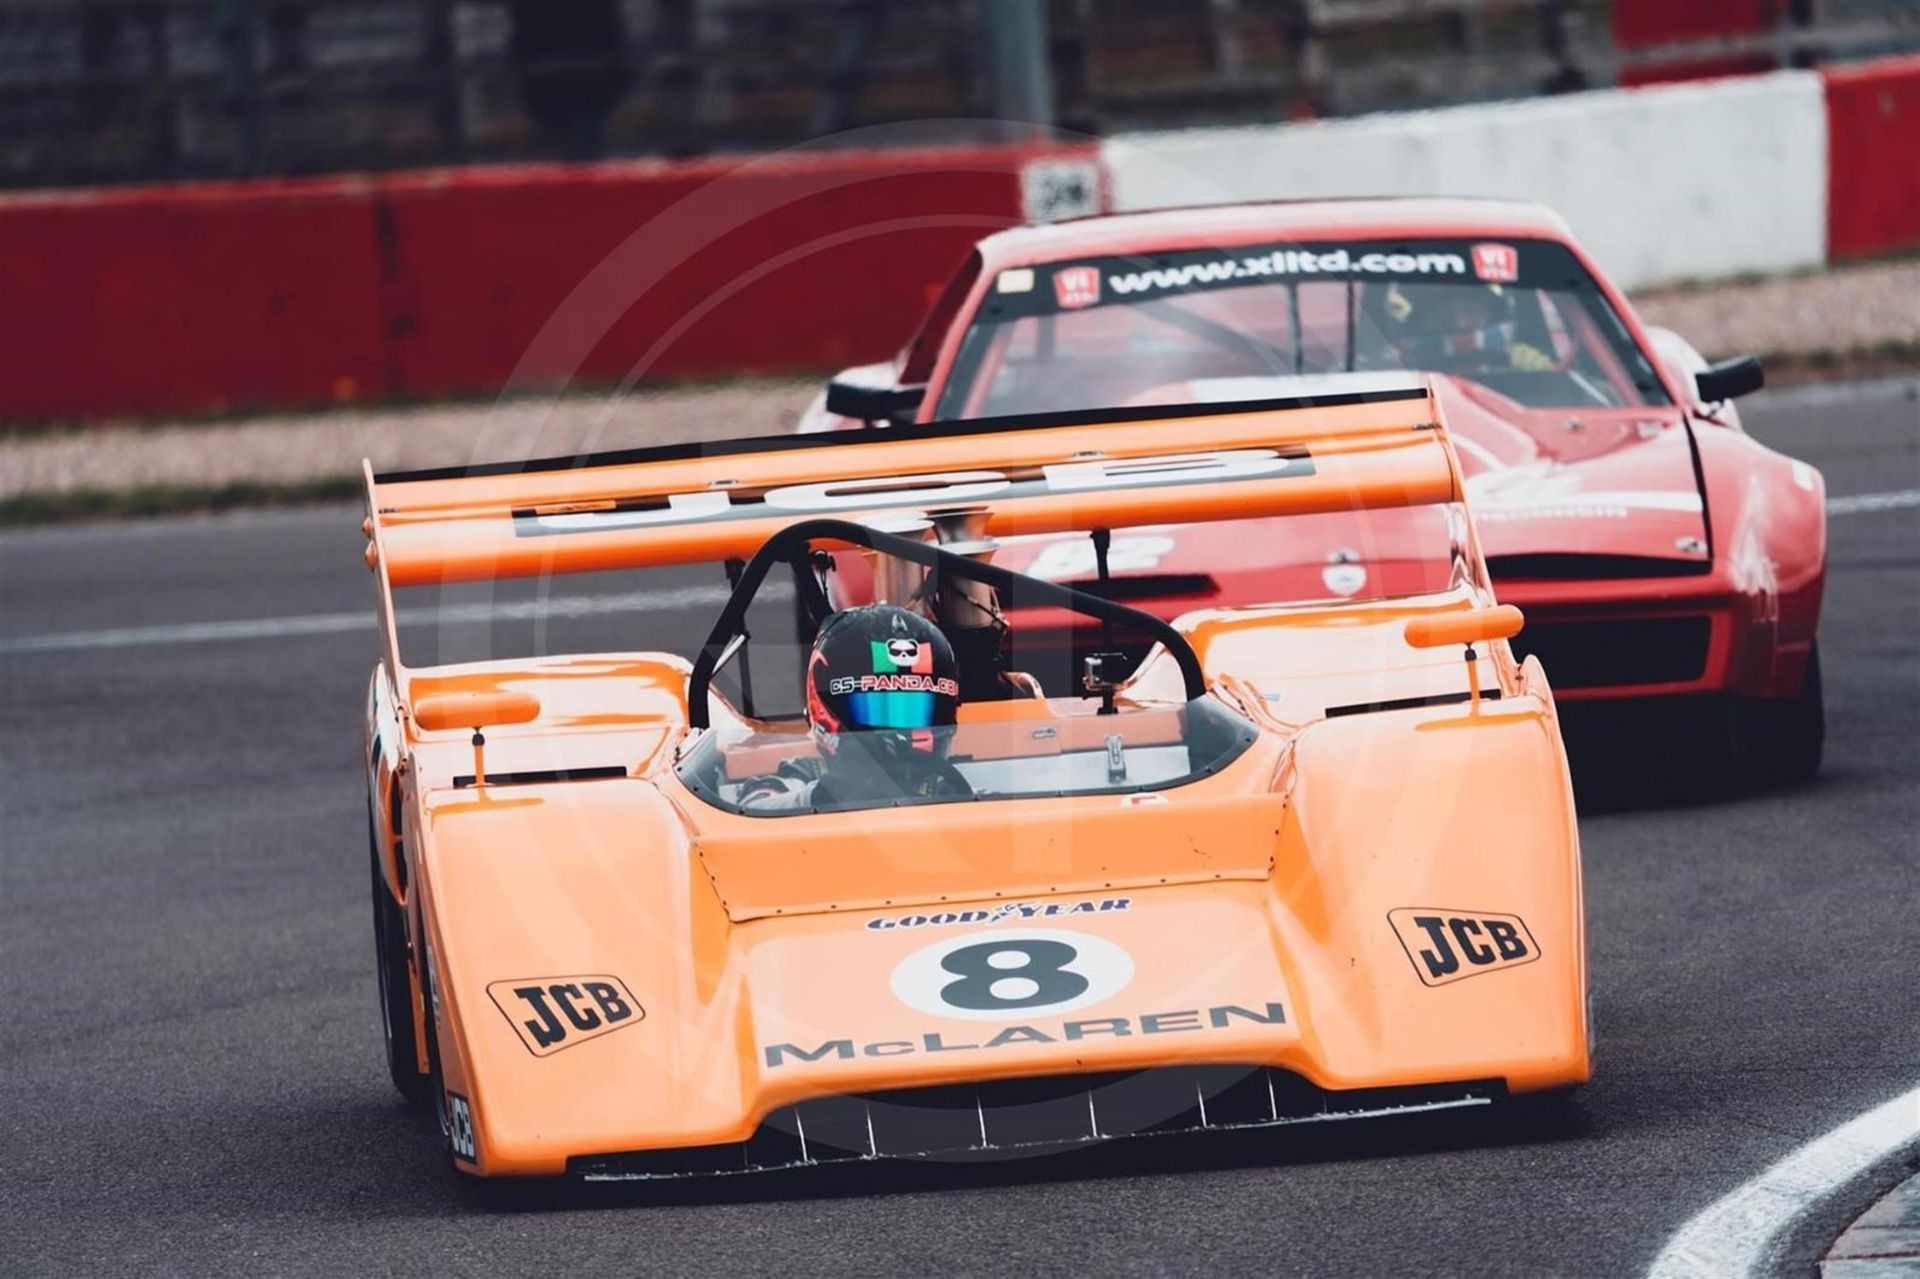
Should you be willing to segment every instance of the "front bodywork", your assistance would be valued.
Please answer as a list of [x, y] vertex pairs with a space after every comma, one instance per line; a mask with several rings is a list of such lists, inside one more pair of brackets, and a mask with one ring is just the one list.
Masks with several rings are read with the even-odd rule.
[[[1270, 1066], [1298, 1084], [1339, 1091], [1475, 1084], [1479, 1096], [1579, 1082], [1587, 1075], [1582, 928], [1573, 818], [1545, 696], [1514, 696], [1473, 715], [1459, 705], [1338, 716], [1263, 744], [1200, 793], [1166, 803], [1038, 802], [970, 806], [930, 827], [925, 811], [809, 819], [803, 836], [705, 807], [676, 784], [662, 751], [624, 778], [454, 789], [471, 756], [462, 739], [416, 745], [421, 795], [415, 886], [432, 956], [445, 1089], [467, 1100], [475, 1135], [473, 1170], [491, 1174], [560, 1174], [572, 1163], [637, 1151], [748, 1144], [779, 1111], [816, 1097], [1180, 1066]], [[944, 1017], [905, 1003], [891, 984], [907, 958], [931, 946], [1033, 936], [1094, 937], [1130, 958], [1132, 977], [1100, 1002], [1060, 1012]], [[497, 738], [498, 766], [535, 774], [632, 758], [631, 749], [560, 733]], [[1369, 705], [1405, 688], [1457, 684], [1461, 668], [1446, 664], [1405, 682], [1359, 677]], [[1296, 674], [1251, 683], [1307, 715], [1312, 677]], [[548, 691], [560, 669], [494, 671], [500, 685]], [[1502, 959], [1488, 921], [1521, 920], [1523, 953]], [[1238, 616], [1219, 620], [1221, 648], [1245, 646], [1254, 634]], [[631, 1009], [615, 1022], [594, 995], [597, 980]], [[1476, 972], [1469, 947], [1493, 960]]]
[[[1197, 611], [1177, 622], [1215, 700], [1249, 725], [1248, 743], [1221, 769], [1171, 789], [768, 817], [719, 809], [683, 784], [675, 765], [691, 733], [687, 664], [661, 654], [597, 654], [410, 670], [393, 654], [375, 673], [368, 735], [377, 836], [396, 861], [387, 883], [409, 918], [424, 1070], [435, 1068], [455, 1166], [473, 1174], [650, 1177], [893, 1154], [967, 1155], [1177, 1128], [1296, 1122], [1466, 1105], [1588, 1078], [1587, 982], [1577, 832], [1554, 705], [1539, 667], [1492, 641], [1469, 668], [1457, 648], [1410, 648], [1407, 621], [1490, 602], [1470, 525], [1453, 516], [1452, 580], [1402, 599]], [[645, 486], [611, 466], [494, 477], [373, 482], [372, 564], [384, 583], [516, 563], [501, 529], [538, 511], [610, 513], [543, 557], [558, 570], [702, 552], [733, 532], [661, 527], [620, 513], [674, 510], [673, 503], [585, 500], [582, 486]], [[1313, 479], [1291, 472], [1186, 495], [1180, 506], [1328, 512], [1340, 504], [1458, 503], [1459, 469], [1425, 393], [1347, 409], [1219, 417], [1198, 423], [1216, 441], [1315, 427]], [[408, 707], [457, 693], [530, 693], [541, 706], [532, 722], [488, 730], [482, 786], [466, 729], [422, 729]], [[874, 472], [873, 449], [649, 463], [681, 490], [682, 470]], [[1151, 459], [1196, 423], [1089, 424], [1111, 454]], [[1024, 449], [1083, 456], [1074, 427], [1050, 427], [970, 444], [1009, 473]], [[1119, 694], [1129, 706], [1181, 706], [1181, 672], [1157, 649]], [[1145, 523], [1171, 499], [1148, 487], [1075, 508]], [[1013, 533], [1054, 519], [1047, 495], [1012, 496], [995, 513]]]

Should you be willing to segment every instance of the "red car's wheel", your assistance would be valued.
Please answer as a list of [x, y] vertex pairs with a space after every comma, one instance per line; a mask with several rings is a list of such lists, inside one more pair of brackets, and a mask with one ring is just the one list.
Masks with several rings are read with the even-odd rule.
[[1752, 780], [1764, 783], [1789, 783], [1807, 780], [1817, 774], [1823, 758], [1825, 729], [1824, 700], [1819, 654], [1816, 646], [1810, 657], [1801, 691], [1795, 698], [1774, 700], [1743, 699], [1734, 704], [1734, 725], [1736, 745]]

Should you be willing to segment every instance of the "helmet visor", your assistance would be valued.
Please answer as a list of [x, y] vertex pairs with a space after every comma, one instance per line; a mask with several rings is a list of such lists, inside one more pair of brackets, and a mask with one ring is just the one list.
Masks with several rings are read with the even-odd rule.
[[853, 727], [877, 729], [917, 729], [931, 727], [934, 723], [936, 696], [933, 692], [870, 691], [847, 693], [847, 717]]

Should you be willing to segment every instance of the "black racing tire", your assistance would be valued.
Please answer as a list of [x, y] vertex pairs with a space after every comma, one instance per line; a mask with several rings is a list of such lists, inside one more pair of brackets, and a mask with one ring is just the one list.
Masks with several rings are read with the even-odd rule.
[[436, 1121], [442, 1156], [449, 1170], [461, 1174], [462, 1181], [473, 1181], [470, 1164], [464, 1164], [455, 1153], [452, 1110], [454, 1099], [446, 1088], [438, 1039], [438, 1019], [434, 1011], [436, 1003], [435, 982], [435, 967], [430, 946], [425, 940], [426, 934], [423, 926], [420, 930], [424, 957], [422, 965], [422, 988], [426, 1011], [426, 1051], [429, 1067], [427, 1087]]
[[426, 1055], [429, 1066], [427, 1086], [443, 1156], [449, 1168], [456, 1168], [452, 1144], [448, 1100], [441, 1068], [437, 1032], [437, 1018], [435, 1014], [434, 969], [423, 931], [422, 935], [423, 957], [421, 968], [421, 986], [426, 1015]]
[[1788, 785], [1808, 781], [1818, 773], [1824, 754], [1825, 726], [1824, 695], [1818, 646], [1811, 651], [1801, 691], [1790, 699], [1742, 699], [1735, 704], [1735, 738], [1746, 772], [1754, 782], [1765, 785]]
[[377, 834], [369, 821], [369, 843], [374, 939], [386, 1059], [393, 1084], [410, 1105], [425, 1106], [432, 1098], [430, 1079], [419, 1072], [407, 945], [402, 911], [388, 890], [377, 845]]

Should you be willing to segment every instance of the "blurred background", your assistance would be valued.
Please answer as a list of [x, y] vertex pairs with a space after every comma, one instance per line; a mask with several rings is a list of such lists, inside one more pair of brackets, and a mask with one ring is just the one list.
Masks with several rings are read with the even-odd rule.
[[1558, 211], [1650, 322], [1674, 326], [1710, 356], [1759, 352], [1776, 380], [1873, 376], [1920, 365], [1920, 0], [0, 0], [0, 523], [354, 496], [361, 457], [398, 468], [790, 430], [833, 370], [893, 357], [972, 244], [999, 228], [1090, 214], [1232, 201], [1364, 195], [1486, 195], [1541, 201]]
[[[0, 0], [0, 1019], [0, 1274], [859, 1272], [1063, 1269], [1063, 1239], [1086, 1271], [1637, 1274], [1679, 1219], [1805, 1139], [1914, 1085], [1914, 890], [1920, 867], [1920, 0]], [[431, 1116], [404, 1117], [385, 1077], [368, 944], [364, 724], [376, 635], [360, 474], [790, 432], [833, 372], [893, 357], [980, 237], [1025, 223], [1168, 206], [1347, 195], [1480, 195], [1540, 201], [1559, 212], [1646, 323], [1671, 327], [1707, 356], [1761, 355], [1770, 387], [1740, 404], [1750, 436], [1820, 470], [1831, 519], [1821, 650], [1830, 719], [1824, 778], [1762, 797], [1680, 796], [1717, 770], [1685, 758], [1632, 811], [1580, 813], [1602, 1064], [1578, 1139], [1550, 1143], [1511, 1123], [1180, 1154], [1102, 1152], [1059, 1173], [972, 1169], [964, 1182], [789, 1183], [649, 1198], [646, 1214], [488, 1210], [452, 1185]], [[583, 651], [693, 653], [730, 593], [719, 564], [406, 588], [396, 614], [409, 664]], [[1689, 651], [1657, 617], [1570, 625], [1599, 663]], [[1726, 552], [1745, 580], [1783, 587], [1746, 522]], [[1662, 766], [1731, 721], [1706, 711], [1649, 756]], [[792, 636], [790, 601], [761, 594], [756, 645]]]
[[1920, 0], [123, 0], [120, 0], [6, 0], [0, 7], [0, 182], [17, 187], [603, 156], [686, 155], [783, 146], [865, 125], [940, 119], [931, 137], [962, 143], [1005, 135], [990, 120], [1020, 120], [1098, 136], [1131, 129], [1320, 118], [1819, 64], [1920, 47]]

